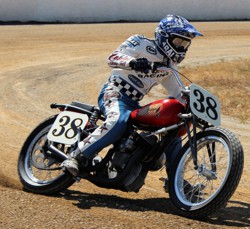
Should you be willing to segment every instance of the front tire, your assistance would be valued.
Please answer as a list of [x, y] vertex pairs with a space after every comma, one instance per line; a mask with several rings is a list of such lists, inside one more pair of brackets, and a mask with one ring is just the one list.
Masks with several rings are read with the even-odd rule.
[[[56, 116], [52, 116], [38, 125], [27, 138], [20, 152], [18, 160], [18, 170], [19, 178], [25, 190], [35, 193], [40, 194], [48, 195], [57, 193], [66, 189], [74, 183], [75, 181], [71, 175], [67, 172], [63, 172], [59, 167], [61, 163], [58, 159], [51, 156], [46, 152], [46, 145], [49, 144], [47, 137], [48, 132], [50, 129], [56, 118]], [[62, 148], [65, 148], [64, 144], [59, 146]]]
[[244, 157], [241, 144], [235, 135], [227, 129], [219, 127], [213, 127], [197, 134], [197, 157], [199, 169], [195, 171], [193, 162], [192, 155], [189, 143], [185, 144], [182, 150], [175, 160], [171, 169], [169, 179], [169, 193], [171, 201], [179, 213], [183, 216], [196, 219], [203, 218], [211, 214], [225, 205], [233, 194], [239, 183], [242, 174]]

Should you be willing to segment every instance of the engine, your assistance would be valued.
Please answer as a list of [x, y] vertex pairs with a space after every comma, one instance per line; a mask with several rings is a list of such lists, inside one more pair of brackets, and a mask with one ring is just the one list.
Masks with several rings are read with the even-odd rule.
[[[149, 132], [141, 132], [139, 135], [136, 131], [128, 137], [121, 140], [119, 145], [115, 147], [117, 148], [112, 157], [111, 164], [108, 169], [109, 178], [115, 178], [123, 174], [126, 170], [126, 175], [123, 181], [123, 189], [126, 191], [133, 191], [137, 192], [141, 188], [144, 183], [145, 178], [150, 168], [144, 166], [142, 158], [144, 158], [150, 152], [153, 147], [157, 142], [158, 138], [154, 135], [149, 136]], [[165, 162], [162, 158], [158, 160], [158, 165], [155, 166], [155, 168], [159, 168], [159, 164], [163, 164]]]
[[146, 143], [147, 147], [147, 151], [150, 151], [151, 149], [157, 141], [157, 137], [154, 135], [150, 136], [146, 136], [150, 134], [143, 132], [139, 134], [136, 132], [132, 133], [128, 138], [122, 139], [113, 156], [112, 161], [112, 170], [119, 172], [122, 172], [125, 168], [129, 159], [137, 152], [135, 150], [143, 145], [145, 146]]

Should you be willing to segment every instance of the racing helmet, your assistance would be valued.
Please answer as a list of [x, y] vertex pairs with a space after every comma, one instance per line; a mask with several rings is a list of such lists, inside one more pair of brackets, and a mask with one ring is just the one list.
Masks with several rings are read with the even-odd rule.
[[186, 52], [191, 44], [192, 39], [197, 36], [203, 36], [197, 29], [188, 22], [188, 20], [180, 16], [174, 15], [168, 15], [163, 19], [161, 20], [157, 27], [155, 31], [155, 41], [157, 49], [164, 55], [171, 59], [174, 63], [179, 64], [185, 57]]

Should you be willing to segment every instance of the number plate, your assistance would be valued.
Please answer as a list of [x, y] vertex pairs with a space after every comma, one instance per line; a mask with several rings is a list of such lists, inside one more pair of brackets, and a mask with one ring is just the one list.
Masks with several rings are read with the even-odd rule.
[[218, 98], [212, 94], [201, 87], [195, 84], [191, 84], [190, 89], [190, 107], [192, 112], [198, 117], [211, 124], [215, 126], [219, 126], [221, 124], [220, 111], [220, 104]]
[[78, 139], [78, 129], [80, 128], [83, 130], [86, 125], [88, 121], [88, 116], [84, 114], [67, 111], [63, 111], [58, 115], [49, 132], [47, 136], [48, 140], [59, 143], [70, 145], [74, 144]]

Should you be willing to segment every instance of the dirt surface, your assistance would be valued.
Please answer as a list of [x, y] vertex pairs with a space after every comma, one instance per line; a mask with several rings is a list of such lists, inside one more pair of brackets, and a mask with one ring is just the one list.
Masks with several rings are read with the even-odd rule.
[[[110, 70], [106, 63], [107, 56], [125, 39], [133, 34], [140, 33], [152, 38], [156, 23], [132, 24], [118, 24], [55, 25], [34, 25], [0, 26], [0, 144], [1, 148], [0, 167], [0, 228], [178, 228], [209, 228], [238, 227], [249, 228], [250, 222], [250, 176], [248, 168], [250, 167], [250, 124], [241, 122], [230, 117], [223, 117], [223, 125], [236, 133], [242, 142], [245, 153], [245, 164], [243, 176], [238, 188], [226, 207], [220, 210], [204, 221], [191, 220], [176, 215], [171, 205], [168, 194], [164, 193], [159, 178], [165, 176], [164, 171], [153, 172], [147, 177], [145, 186], [137, 194], [99, 188], [86, 181], [74, 184], [66, 193], [51, 197], [32, 194], [23, 191], [17, 175], [17, 158], [23, 142], [32, 129], [42, 120], [55, 113], [48, 107], [52, 102], [67, 103], [74, 101], [81, 101], [96, 104], [97, 95], [109, 75]], [[208, 22], [194, 24], [205, 36], [195, 40], [183, 64], [187, 67], [194, 65], [205, 65], [217, 61], [250, 58], [250, 22]], [[146, 98], [145, 103], [153, 99], [163, 97], [153, 89], [151, 96]]]

